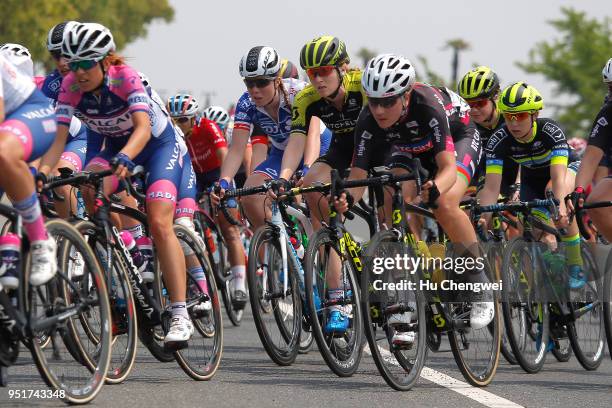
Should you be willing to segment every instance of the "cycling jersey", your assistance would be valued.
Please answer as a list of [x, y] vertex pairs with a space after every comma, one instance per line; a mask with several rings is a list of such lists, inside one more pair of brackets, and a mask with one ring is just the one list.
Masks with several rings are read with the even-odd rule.
[[203, 174], [219, 168], [221, 165], [216, 153], [218, 149], [228, 147], [222, 132], [215, 122], [205, 118], [202, 118], [193, 128], [190, 136], [186, 138], [186, 142], [194, 169], [197, 174]]
[[412, 89], [406, 116], [389, 129], [380, 129], [368, 106], [360, 114], [355, 131], [355, 145], [352, 165], [365, 170], [382, 165], [405, 167], [410, 164], [412, 157], [418, 157], [424, 167], [432, 172], [436, 170], [435, 156], [442, 152], [454, 152], [456, 156], [457, 173], [469, 184], [479, 161], [481, 150], [480, 136], [469, 116], [469, 107], [457, 94], [445, 88], [440, 88], [418, 83]]
[[345, 94], [342, 110], [338, 111], [334, 106], [321, 97], [313, 86], [309, 85], [297, 95], [293, 105], [292, 132], [306, 135], [312, 116], [320, 117], [321, 121], [332, 133], [332, 138], [330, 142], [328, 151], [317, 159], [317, 162], [322, 162], [333, 168], [346, 169], [350, 164], [354, 141], [353, 134], [360, 111], [368, 100], [361, 86], [362, 71], [348, 71], [343, 77], [343, 86]]
[[612, 100], [609, 100], [601, 109], [596, 117], [589, 137], [588, 144], [595, 146], [603, 150], [604, 154], [602, 161], [608, 168], [612, 168]]
[[264, 109], [256, 106], [252, 101], [247, 91], [245, 92], [237, 102], [234, 120], [234, 129], [242, 129], [247, 131], [251, 131], [251, 125], [258, 125], [267, 136], [274, 147], [284, 152], [292, 126], [291, 110], [291, 106], [297, 93], [303, 89], [306, 85], [302, 80], [291, 79], [283, 79], [282, 83], [287, 93], [289, 106], [287, 105], [284, 97], [281, 93], [278, 117], [278, 122], [273, 119], [266, 113]]
[[58, 98], [57, 117], [58, 124], [68, 126], [73, 115], [78, 116], [88, 128], [105, 137], [105, 148], [92, 163], [107, 167], [108, 161], [124, 147], [134, 130], [132, 114], [136, 112], [146, 112], [149, 116], [151, 124], [151, 138], [140, 153], [131, 160], [135, 163], [144, 165], [148, 173], [147, 184], [147, 200], [166, 200], [175, 203], [179, 189], [184, 164], [183, 159], [184, 151], [169, 118], [155, 102], [148, 95], [136, 71], [126, 65], [110, 66], [106, 73], [102, 85], [97, 92], [82, 92], [77, 84], [75, 73], [70, 73], [64, 78]]
[[14, 112], [20, 106], [32, 95], [36, 88], [32, 78], [19, 71], [5, 56], [0, 55], [0, 96], [4, 101], [4, 111], [7, 116]]

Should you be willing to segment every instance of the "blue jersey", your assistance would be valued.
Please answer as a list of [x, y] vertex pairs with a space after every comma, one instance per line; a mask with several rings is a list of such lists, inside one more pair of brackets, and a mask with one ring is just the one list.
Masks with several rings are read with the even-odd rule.
[[44, 78], [41, 88], [40, 88], [44, 95], [51, 99], [56, 103], [58, 98], [63, 78], [57, 69], [56, 69]]

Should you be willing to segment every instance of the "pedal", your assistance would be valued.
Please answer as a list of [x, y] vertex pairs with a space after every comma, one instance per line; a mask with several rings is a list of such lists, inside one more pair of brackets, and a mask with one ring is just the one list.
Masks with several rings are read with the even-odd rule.
[[169, 352], [174, 352], [182, 350], [188, 348], [188, 342], [186, 341], [181, 341], [177, 342], [172, 342], [164, 343], [164, 351]]

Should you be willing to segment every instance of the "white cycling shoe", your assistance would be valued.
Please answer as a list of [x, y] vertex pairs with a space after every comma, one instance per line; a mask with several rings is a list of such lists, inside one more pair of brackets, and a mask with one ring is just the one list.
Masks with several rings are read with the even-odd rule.
[[187, 346], [187, 341], [190, 339], [194, 332], [194, 327], [191, 320], [181, 315], [176, 315], [171, 317], [171, 323], [170, 328], [164, 339], [164, 343], [165, 347], [175, 349], [183, 348]]
[[53, 237], [49, 237], [49, 239], [43, 240], [32, 241], [30, 246], [31, 262], [30, 283], [34, 286], [40, 286], [50, 281], [55, 275], [57, 271], [57, 257], [56, 259], [57, 246]]

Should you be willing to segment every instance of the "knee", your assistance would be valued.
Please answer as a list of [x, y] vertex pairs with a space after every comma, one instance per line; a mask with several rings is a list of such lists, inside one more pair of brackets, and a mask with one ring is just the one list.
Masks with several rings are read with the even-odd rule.
[[18, 159], [18, 149], [16, 149], [15, 143], [11, 136], [4, 134], [0, 134], [0, 165], [13, 165]]
[[166, 219], [162, 217], [150, 217], [148, 221], [149, 221], [149, 227], [152, 235], [155, 240], [163, 240], [174, 234], [172, 221]]

